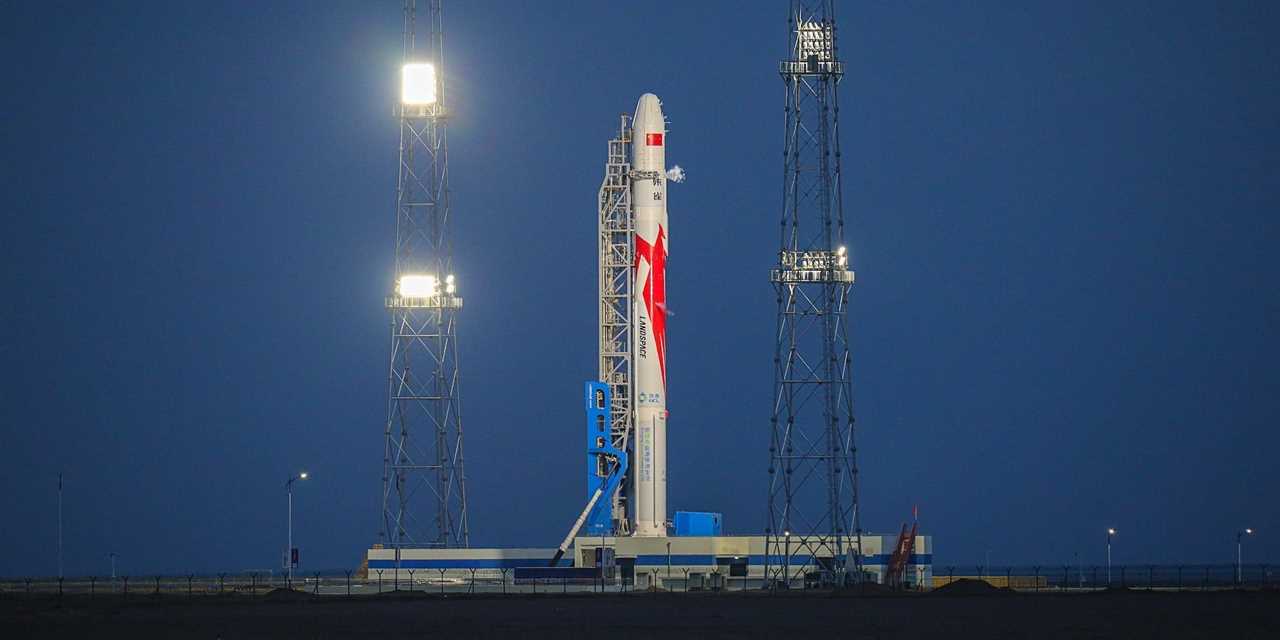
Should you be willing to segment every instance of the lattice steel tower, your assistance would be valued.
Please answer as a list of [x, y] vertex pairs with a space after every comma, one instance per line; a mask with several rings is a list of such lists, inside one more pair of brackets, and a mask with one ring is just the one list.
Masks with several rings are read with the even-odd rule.
[[774, 585], [816, 574], [829, 584], [861, 579], [861, 538], [846, 304], [854, 278], [844, 246], [837, 89], [844, 70], [837, 56], [832, 0], [792, 0], [789, 19], [789, 57], [778, 66], [785, 86], [784, 182], [778, 263], [769, 276], [777, 293], [777, 339], [774, 362], [775, 389], [771, 430], [765, 576]]
[[[633, 366], [631, 355], [632, 292], [635, 286], [634, 252], [633, 241], [635, 222], [631, 201], [630, 148], [632, 134], [628, 115], [620, 115], [619, 135], [609, 141], [605, 174], [598, 194], [599, 302], [599, 381], [609, 385], [611, 394], [611, 445], [631, 453], [629, 438], [633, 419]], [[612, 498], [611, 512], [617, 536], [630, 533], [627, 501], [629, 476]]]
[[442, 13], [440, 0], [427, 2], [427, 36], [422, 44], [415, 39], [417, 0], [405, 0], [401, 102], [399, 106], [400, 142], [396, 213], [395, 293], [386, 299], [392, 322], [388, 407], [385, 440], [381, 542], [388, 547], [466, 547], [469, 543], [456, 332], [457, 315], [463, 305], [452, 272], [451, 212], [447, 155]]

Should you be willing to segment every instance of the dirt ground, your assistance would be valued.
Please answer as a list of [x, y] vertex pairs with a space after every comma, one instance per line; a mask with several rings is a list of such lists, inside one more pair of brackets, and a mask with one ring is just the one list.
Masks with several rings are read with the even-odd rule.
[[17, 598], [0, 600], [0, 624], [6, 638], [100, 638], [104, 637], [265, 638], [439, 637], [444, 638], [585, 638], [589, 637], [800, 638], [827, 632], [849, 638], [1280, 638], [1280, 592], [1147, 593], [1138, 591], [1056, 595], [1001, 593], [982, 595], [912, 594], [883, 597], [818, 594], [659, 594], [500, 596], [449, 596], [405, 594], [351, 598], [292, 595], [249, 599], [241, 597], [153, 598]]

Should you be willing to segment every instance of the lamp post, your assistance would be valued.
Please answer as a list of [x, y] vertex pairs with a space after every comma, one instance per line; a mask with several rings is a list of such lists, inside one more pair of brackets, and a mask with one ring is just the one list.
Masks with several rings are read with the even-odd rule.
[[59, 472], [58, 477], [58, 576], [60, 580], [64, 577], [63, 550], [63, 474]]
[[1237, 570], [1236, 581], [1238, 585], [1242, 585], [1242, 540], [1245, 535], [1253, 535], [1254, 530], [1250, 528], [1246, 528], [1237, 532]]
[[667, 582], [670, 583], [671, 579], [672, 560], [671, 553], [671, 541], [666, 542], [667, 558]]
[[1111, 558], [1111, 552], [1112, 538], [1116, 533], [1116, 528], [1108, 528], [1107, 531], [1107, 583], [1108, 587], [1111, 586], [1112, 581], [1111, 574], [1111, 567], [1112, 563]]
[[295, 481], [300, 480], [304, 480], [308, 478], [307, 472], [302, 472], [297, 475], [291, 476], [286, 483], [286, 489], [288, 496], [288, 537], [286, 555], [287, 577], [291, 589], [292, 584], [293, 570], [292, 521], [292, 487]]
[[789, 542], [790, 532], [789, 529], [784, 530], [784, 557], [783, 562], [784, 570], [783, 574], [784, 582], [784, 588], [790, 589], [790, 577], [789, 568], [790, 559]]

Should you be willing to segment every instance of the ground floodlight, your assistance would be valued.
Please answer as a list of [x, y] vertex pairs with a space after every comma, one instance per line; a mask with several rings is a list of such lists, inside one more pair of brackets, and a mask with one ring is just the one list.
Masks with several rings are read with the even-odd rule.
[[299, 474], [300, 479], [306, 479], [308, 478], [308, 474], [307, 472], [303, 472]]
[[434, 66], [428, 63], [411, 63], [403, 65], [402, 72], [402, 104], [407, 105], [430, 105], [436, 103], [436, 76]]
[[411, 298], [430, 297], [438, 294], [438, 284], [434, 275], [403, 275], [399, 280], [397, 287], [397, 291], [401, 296]]

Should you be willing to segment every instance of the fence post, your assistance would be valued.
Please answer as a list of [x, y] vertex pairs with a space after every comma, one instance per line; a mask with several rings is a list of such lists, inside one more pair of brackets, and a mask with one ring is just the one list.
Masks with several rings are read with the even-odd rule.
[[1012, 571], [1012, 566], [1006, 568], [1006, 588], [1013, 589], [1013, 585], [1011, 577]]
[[408, 569], [409, 579], [409, 590], [413, 592], [414, 584], [414, 579], [415, 569]]
[[124, 597], [127, 601], [128, 594], [128, 590], [129, 576], [127, 575], [122, 576], [123, 586], [123, 591]]
[[948, 573], [949, 577], [948, 584], [950, 584], [954, 582], [954, 566], [950, 566], [952, 567], [948, 567]]
[[1066, 590], [1069, 580], [1069, 566], [1063, 566], [1063, 581], [1061, 586], [1061, 590], [1064, 591]]
[[160, 584], [161, 576], [157, 575], [155, 578], [155, 595], [158, 596], [160, 595]]
[[27, 596], [30, 597], [31, 593], [31, 582], [32, 582], [30, 578], [25, 578], [25, 587]]
[[319, 572], [314, 572], [315, 583], [313, 592], [316, 596], [319, 594], [320, 576]]
[[1208, 566], [1205, 567], [1203, 582], [1202, 580], [1202, 591], [1207, 590], [1209, 580], [1209, 576], [1210, 570]]
[[1039, 581], [1041, 566], [1034, 566], [1035, 591], [1038, 592], [1040, 589], [1040, 585]]
[[380, 594], [382, 591], [382, 578], [383, 572], [382, 568], [377, 570], [378, 580], [378, 593]]
[[251, 581], [251, 595], [256, 595], [256, 584], [257, 572], [252, 572], [254, 573], [250, 573]]
[[346, 578], [346, 591], [348, 596], [352, 595], [351, 594], [351, 585], [350, 581], [351, 575], [351, 570], [347, 569], [349, 570], [345, 570]]
[[1093, 589], [1096, 590], [1098, 587], [1097, 575], [1098, 573], [1098, 568], [1095, 564], [1092, 569], [1092, 573], [1091, 584]]
[[96, 576], [90, 576], [90, 597], [93, 597], [95, 593]]
[[470, 569], [471, 577], [470, 585], [467, 593], [474, 593], [476, 578], [476, 571], [475, 567]]
[[193, 574], [188, 574], [188, 595], [189, 599], [192, 596], [193, 590], [192, 584], [194, 576]]
[[1177, 568], [1177, 590], [1180, 592], [1183, 588], [1183, 580], [1182, 578], [1183, 568], [1180, 564]]
[[504, 568], [501, 569], [502, 581], [502, 593], [505, 595], [507, 591], [506, 586], [507, 588], [507, 575], [508, 569]]
[[1154, 566], [1149, 564], [1148, 569], [1148, 591], [1151, 591], [1153, 588], [1153, 580]]
[[225, 580], [225, 573], [219, 573], [219, 591], [218, 589], [219, 594], [223, 593]]
[[562, 578], [562, 591], [563, 593], [567, 593], [567, 578]]
[[439, 569], [440, 577], [440, 591], [442, 595], [445, 593], [445, 577], [446, 569]]
[[63, 588], [64, 578], [59, 576], [58, 581], [58, 594], [60, 599], [63, 595]]
[[1126, 567], [1122, 565], [1120, 568], [1121, 585], [1122, 589], [1127, 589], [1126, 576]]

